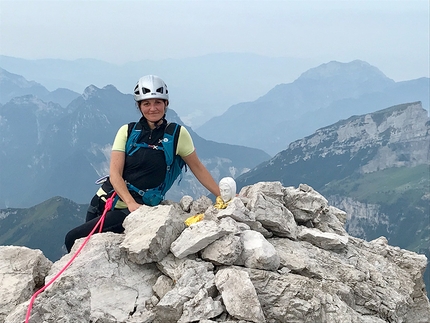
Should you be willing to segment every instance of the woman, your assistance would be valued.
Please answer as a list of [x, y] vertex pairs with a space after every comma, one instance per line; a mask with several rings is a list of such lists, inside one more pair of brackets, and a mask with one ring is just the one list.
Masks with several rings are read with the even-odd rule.
[[[126, 154], [126, 143], [130, 131], [128, 123], [119, 129], [112, 147], [109, 177], [93, 198], [87, 213], [86, 223], [72, 230], [66, 235], [65, 242], [66, 247], [69, 253], [76, 239], [87, 236], [95, 226], [103, 212], [106, 199], [114, 190], [119, 198], [115, 205], [115, 209], [107, 212], [103, 226], [103, 232], [110, 231], [118, 233], [123, 232], [122, 222], [129, 213], [134, 211], [144, 204], [142, 197], [135, 191], [129, 189], [127, 183], [142, 190], [150, 189], [158, 186], [163, 183], [166, 172], [166, 163], [163, 150], [154, 149], [139, 149], [131, 155]], [[138, 139], [138, 143], [145, 143], [153, 147], [161, 146], [167, 123], [165, 116], [169, 101], [168, 89], [163, 80], [153, 75], [148, 75], [139, 79], [134, 90], [134, 98], [142, 116], [139, 122], [142, 132]], [[192, 139], [186, 128], [181, 126], [176, 135], [176, 155], [180, 156], [203, 186], [216, 196], [220, 195], [219, 187], [209, 172], [199, 159], [195, 151]]]

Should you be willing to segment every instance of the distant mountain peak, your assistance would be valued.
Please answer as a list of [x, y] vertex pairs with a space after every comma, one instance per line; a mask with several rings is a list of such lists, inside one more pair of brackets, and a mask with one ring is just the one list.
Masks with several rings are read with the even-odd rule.
[[94, 85], [90, 85], [86, 87], [82, 95], [83, 99], [87, 100], [94, 97], [101, 97], [107, 93], [110, 93], [115, 92], [120, 93], [115, 86], [114, 86], [110, 84], [108, 85], [107, 85], [102, 88], [101, 89]]
[[86, 87], [82, 95], [82, 97], [86, 100], [87, 100], [93, 96], [94, 96], [94, 94], [101, 90], [100, 89], [94, 85], [88, 85], [90, 86]]
[[116, 87], [114, 85], [110, 84], [107, 85], [102, 88], [102, 90], [112, 91], [110, 90], [117, 91], [118, 91]]
[[29, 81], [23, 77], [23, 76], [11, 73], [6, 70], [2, 68], [0, 68], [0, 84], [2, 84], [6, 82], [9, 82], [21, 88], [28, 88], [36, 86], [38, 86], [42, 87], [43, 86], [34, 81]]
[[300, 75], [299, 80], [308, 80], [312, 79], [317, 80], [333, 78], [338, 77], [352, 77], [357, 80], [361, 78], [369, 79], [370, 78], [378, 78], [388, 80], [395, 82], [390, 79], [377, 68], [364, 61], [360, 60], [355, 60], [348, 63], [344, 63], [336, 61], [331, 61], [327, 63], [322, 64], [305, 72]]
[[[63, 107], [67, 107], [70, 102], [79, 96], [79, 94], [68, 89], [64, 88], [59, 88], [51, 92], [42, 85], [34, 81], [29, 81], [21, 75], [13, 74], [2, 68], [0, 68], [0, 103], [6, 103], [17, 97], [29, 95], [33, 95], [39, 98], [45, 102], [49, 102], [51, 101], [59, 104]], [[29, 98], [23, 100], [19, 102], [23, 102]]]

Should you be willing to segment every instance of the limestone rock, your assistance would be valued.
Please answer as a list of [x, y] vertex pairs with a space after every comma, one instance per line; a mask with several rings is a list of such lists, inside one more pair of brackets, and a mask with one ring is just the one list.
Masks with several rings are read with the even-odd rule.
[[302, 223], [314, 220], [320, 213], [325, 211], [328, 206], [328, 201], [321, 195], [308, 185], [300, 184], [299, 188], [290, 187], [284, 188], [284, 202], [286, 207], [293, 213], [294, 217], [297, 222]]
[[291, 212], [280, 202], [261, 193], [255, 194], [255, 199], [253, 202], [253, 214], [255, 214], [255, 219], [263, 225], [263, 227], [270, 231], [274, 234], [278, 236], [294, 239], [296, 238], [297, 225]]
[[192, 196], [186, 195], [182, 197], [179, 203], [179, 204], [183, 211], [188, 212], [190, 212], [191, 207], [193, 200]]
[[137, 210], [133, 212], [124, 220], [123, 224], [126, 234], [125, 238], [120, 247], [122, 251], [128, 254], [129, 259], [138, 264], [142, 264], [156, 262], [162, 259], [168, 254], [171, 244], [181, 233], [185, 226], [181, 217], [173, 206], [163, 206], [150, 207], [143, 205]]
[[162, 276], [159, 276], [156, 282], [152, 288], [154, 292], [159, 299], [163, 298], [166, 293], [173, 289], [174, 284], [172, 279], [164, 275], [160, 275]]
[[282, 184], [279, 182], [260, 182], [253, 185], [246, 186], [241, 189], [239, 195], [248, 199], [250, 201], [246, 204], [251, 210], [254, 206], [253, 203], [255, 203], [256, 195], [260, 194], [264, 194], [264, 195], [283, 202], [283, 198], [284, 196]]
[[44, 284], [44, 279], [48, 272], [52, 264], [43, 254], [40, 250], [33, 250], [25, 247], [11, 246], [5, 246], [0, 248], [0, 322], [3, 322], [4, 319], [17, 305], [30, 299], [34, 293]]
[[208, 197], [204, 196], [203, 196], [198, 199], [194, 201], [191, 203], [190, 212], [191, 215], [195, 215], [197, 214], [204, 213], [206, 209], [212, 205], [212, 202]]
[[210, 297], [205, 289], [203, 289], [198, 292], [194, 298], [184, 304], [184, 309], [182, 315], [177, 323], [194, 322], [198, 321], [202, 319], [206, 319], [216, 317], [223, 313], [224, 309], [222, 305], [221, 301], [215, 300]]
[[258, 232], [250, 230], [245, 230], [241, 235], [242, 246], [243, 244], [242, 252], [235, 264], [244, 266], [250, 268], [262, 269], [267, 270], [274, 270], [278, 269], [280, 263], [280, 259], [278, 254], [276, 250], [272, 244], [265, 239], [263, 235]]
[[[205, 196], [195, 202], [184, 198], [181, 204], [167, 201], [156, 207], [143, 207], [129, 215], [124, 223], [125, 234], [103, 233], [94, 234], [79, 254], [57, 280], [35, 299], [31, 312], [30, 322], [57, 323], [111, 323], [228, 322], [307, 323], [311, 322], [332, 323], [429, 323], [430, 304], [426, 294], [423, 276], [427, 263], [426, 257], [397, 247], [390, 246], [384, 236], [369, 242], [349, 235], [344, 230], [346, 212], [328, 205], [327, 200], [309, 186], [302, 184], [297, 188], [281, 186], [280, 182], [263, 182], [243, 188], [228, 210], [217, 210]], [[36, 289], [53, 278], [72, 258], [85, 239], [78, 239], [71, 252], [52, 265], [39, 251], [18, 247], [0, 247], [0, 323], [23, 323], [28, 307], [29, 300]], [[186, 227], [183, 221], [194, 213], [205, 213], [204, 220]]]
[[243, 245], [240, 236], [232, 234], [228, 234], [215, 241], [209, 245], [202, 251], [201, 255], [203, 259], [211, 262], [217, 265], [230, 265], [234, 264], [241, 254], [243, 249]]
[[322, 232], [317, 229], [310, 229], [303, 226], [299, 231], [298, 235], [298, 239], [303, 241], [307, 241], [323, 249], [342, 249], [347, 245], [348, 241], [348, 237], [339, 235], [334, 233], [326, 232]]
[[[109, 320], [115, 322], [123, 322], [132, 313], [136, 312], [142, 304], [153, 295], [152, 288], [160, 274], [154, 264], [140, 265], [127, 261], [120, 251], [120, 244], [124, 238], [123, 234], [104, 233], [94, 235], [89, 241], [82, 251], [75, 259], [72, 264], [46, 291], [39, 295], [34, 305], [30, 322], [60, 322], [63, 317], [70, 317], [70, 322], [81, 322], [103, 320]], [[65, 256], [53, 264], [45, 282], [49, 281], [65, 266], [84, 239], [78, 239], [72, 249], [72, 253]], [[18, 322], [7, 318], [5, 322]]]
[[222, 296], [227, 312], [234, 317], [257, 323], [266, 322], [257, 294], [248, 274], [245, 271], [234, 268], [223, 268], [218, 271], [215, 278], [215, 283]]
[[234, 197], [228, 204], [226, 208], [224, 209], [219, 210], [217, 214], [216, 215], [218, 219], [229, 217], [235, 220], [235, 221], [242, 222], [246, 223], [251, 221], [255, 221], [255, 218], [251, 212], [251, 215], [248, 209], [247, 209], [241, 199], [237, 197]]
[[229, 232], [223, 229], [217, 222], [213, 221], [208, 221], [204, 220], [191, 225], [183, 231], [179, 237], [171, 244], [170, 250], [176, 257], [181, 258], [185, 257], [189, 255], [197, 252], [201, 250], [207, 246], [214, 241], [223, 236]]
[[[207, 298], [213, 295], [214, 291], [214, 279], [213, 266], [205, 262], [185, 258], [179, 259], [170, 254], [157, 265], [162, 272], [170, 277], [175, 283], [173, 289], [167, 292], [156, 306], [157, 316], [157, 322], [176, 322], [182, 317], [184, 304], [195, 298], [199, 291], [204, 290], [204, 295], [208, 294]], [[210, 318], [213, 313], [217, 311], [218, 306], [212, 302], [207, 301], [213, 305], [213, 309], [207, 312], [205, 318]], [[184, 315], [183, 321], [185, 321], [194, 315], [188, 310]], [[200, 313], [202, 309], [196, 306], [197, 309]], [[204, 314], [195, 314], [201, 316]]]
[[323, 232], [328, 232], [335, 233], [341, 235], [347, 235], [347, 231], [345, 229], [345, 225], [347, 217], [347, 213], [333, 206], [330, 206], [326, 209], [322, 211], [313, 221], [313, 226]]

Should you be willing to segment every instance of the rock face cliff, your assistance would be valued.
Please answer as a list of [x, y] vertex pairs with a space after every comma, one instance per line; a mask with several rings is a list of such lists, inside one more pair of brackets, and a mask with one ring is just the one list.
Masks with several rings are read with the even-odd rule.
[[413, 167], [429, 163], [430, 120], [427, 112], [419, 101], [394, 106], [371, 113], [358, 116], [354, 116], [318, 130], [312, 135], [296, 141], [290, 144], [289, 148], [279, 153], [270, 160], [259, 165], [250, 171], [236, 178], [239, 187], [261, 181], [276, 180], [293, 185], [305, 182], [318, 189], [334, 179], [341, 179], [354, 174], [366, 174], [390, 168]]
[[[326, 197], [331, 205], [346, 211], [348, 215], [345, 227], [349, 234], [369, 241], [382, 236], [386, 237], [390, 245], [430, 255], [430, 191], [429, 160], [430, 126], [429, 115], [420, 102], [413, 102], [394, 106], [371, 113], [354, 116], [318, 130], [312, 135], [291, 143], [288, 149], [281, 152], [273, 158], [235, 179], [239, 187], [265, 181], [279, 181], [285, 186], [297, 186], [301, 183], [306, 183]], [[427, 270], [425, 281], [430, 285], [430, 276]]]
[[[186, 196], [178, 203], [167, 202], [157, 207], [142, 207], [128, 216], [124, 223], [125, 234], [106, 233], [93, 235], [81, 252], [65, 272], [37, 297], [31, 309], [30, 322], [90, 322], [94, 323], [171, 322], [254, 322], [371, 323], [394, 322], [429, 323], [430, 307], [422, 277], [428, 260], [424, 256], [389, 245], [384, 237], [368, 242], [348, 235], [344, 228], [347, 213], [330, 205], [324, 197], [307, 185], [296, 187], [283, 187], [280, 182], [261, 182], [245, 188], [224, 208], [215, 207], [210, 200], [204, 197], [196, 200]], [[75, 243], [72, 252], [53, 264], [38, 250], [10, 246], [0, 247], [0, 323], [23, 323], [32, 293], [42, 286], [44, 278], [46, 285], [64, 267], [85, 240], [81, 239]], [[204, 214], [203, 220], [186, 227], [183, 220], [195, 214]]]

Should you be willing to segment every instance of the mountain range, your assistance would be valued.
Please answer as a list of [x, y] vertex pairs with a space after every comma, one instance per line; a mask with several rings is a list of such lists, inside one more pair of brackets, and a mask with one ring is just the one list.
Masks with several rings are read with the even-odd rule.
[[7, 70], [0, 68], [0, 104], [4, 104], [17, 97], [24, 96], [30, 94], [36, 96], [45, 102], [54, 102], [59, 104], [64, 107], [65, 107], [76, 98], [80, 96], [80, 94], [65, 88], [58, 88], [54, 91], [50, 91], [43, 85], [34, 81], [27, 81], [23, 76], [10, 73]]
[[[347, 229], [356, 236], [368, 239], [386, 235], [391, 244], [429, 255], [429, 209], [428, 106], [429, 78], [394, 83], [376, 68], [360, 60], [348, 63], [330, 62], [306, 71], [296, 81], [278, 85], [254, 102], [244, 102], [233, 106], [221, 116], [210, 120], [196, 132], [188, 126], [199, 156], [217, 180], [225, 176], [235, 177], [239, 187], [261, 181], [280, 181], [285, 185], [307, 184], [322, 192], [335, 205], [355, 215], [347, 223]], [[28, 233], [25, 216], [15, 218], [10, 215], [27, 211], [28, 207], [59, 202], [52, 210], [63, 204], [62, 200], [79, 203], [69, 208], [66, 215], [80, 222], [89, 200], [98, 187], [92, 183], [99, 177], [107, 173], [110, 148], [116, 131], [122, 124], [137, 120], [139, 116], [131, 95], [122, 93], [113, 85], [97, 86], [89, 84], [81, 94], [65, 89], [50, 91], [42, 85], [2, 68], [0, 72], [1, 103], [0, 108], [0, 206], [3, 229], [7, 219], [9, 230], [15, 224]], [[185, 194], [197, 197], [207, 193], [188, 171], [180, 186], [174, 185], [167, 198], [178, 201]], [[172, 103], [167, 116], [168, 120], [183, 123], [176, 111], [176, 104]], [[205, 131], [216, 133], [219, 140], [211, 141], [200, 135]], [[62, 237], [73, 224], [69, 223], [68, 228], [59, 229], [58, 243], [62, 243]], [[45, 222], [37, 217], [31, 220]], [[62, 91], [68, 95], [57, 96]]]
[[[82, 95], [75, 99], [65, 108], [53, 102], [45, 102], [31, 94], [15, 98], [0, 107], [1, 132], [0, 137], [0, 160], [2, 167], [0, 178], [0, 188], [2, 192], [0, 206], [29, 207], [57, 195], [69, 198], [79, 203], [84, 203], [93, 196], [97, 188], [93, 183], [98, 178], [107, 174], [111, 143], [120, 125], [139, 120], [139, 114], [135, 106], [132, 95], [121, 94], [112, 84], [100, 89], [94, 86], [88, 86]], [[197, 153], [217, 179], [226, 176], [237, 176], [269, 158], [268, 154], [256, 149], [212, 142], [199, 137], [190, 127], [189, 131], [193, 138]], [[205, 194], [205, 189], [194, 181], [192, 174], [186, 173], [180, 187], [176, 186], [169, 193], [171, 198], [178, 198], [186, 192], [191, 195]], [[167, 115], [167, 120], [183, 124], [174, 111], [169, 109]]]
[[72, 61], [53, 59], [28, 60], [14, 57], [0, 55], [0, 67], [11, 73], [23, 76], [26, 80], [33, 80], [44, 85], [50, 92], [60, 88], [69, 89], [77, 93], [81, 94], [87, 86], [92, 85], [102, 88], [108, 84], [113, 84], [121, 93], [131, 93], [138, 79], [147, 74], [154, 74], [160, 76], [168, 85], [171, 96], [171, 102], [176, 112], [187, 125], [195, 128], [214, 116], [220, 115], [232, 105], [241, 102], [254, 100], [263, 95], [277, 84], [295, 79], [304, 70], [316, 65], [316, 62], [305, 58], [281, 57], [277, 58], [244, 53], [218, 53], [195, 57], [180, 59], [148, 60], [137, 61], [119, 65], [93, 59], [80, 59]]
[[243, 102], [232, 106], [220, 116], [211, 119], [196, 129], [197, 133], [205, 138], [213, 140], [262, 149], [273, 156], [280, 151], [286, 149], [290, 142], [311, 134], [320, 128], [351, 116], [377, 111], [401, 103], [420, 101], [425, 109], [429, 110], [430, 85], [429, 78], [423, 78], [401, 82], [396, 82], [386, 76], [378, 69], [363, 61], [358, 60], [347, 63], [342, 63], [334, 61], [326, 63], [305, 72], [292, 83], [277, 85], [266, 94], [251, 102]]
[[[55, 196], [60, 195], [83, 204], [97, 187], [88, 184], [107, 173], [110, 145], [118, 128], [123, 124], [139, 118], [131, 95], [121, 93], [114, 85], [106, 85], [102, 88], [92, 85], [87, 86], [82, 94], [60, 88], [51, 92], [40, 84], [0, 68], [0, 89], [1, 93], [0, 120], [0, 161], [4, 170], [0, 176], [0, 186], [1, 192], [0, 207], [29, 207]], [[198, 129], [198, 134], [188, 127], [194, 139], [197, 151], [216, 179], [226, 176], [236, 177], [270, 158], [274, 154], [285, 149], [292, 140], [311, 134], [319, 124], [323, 126], [351, 116], [388, 107], [391, 102], [395, 104], [420, 100], [424, 108], [428, 109], [429, 78], [425, 78], [397, 83], [387, 77], [375, 67], [358, 60], [348, 63], [330, 62], [306, 71], [295, 81], [289, 84], [279, 84], [258, 100], [233, 106], [220, 117], [214, 118]], [[187, 191], [195, 197], [205, 192], [190, 176], [185, 176], [183, 189], [175, 186], [170, 193], [170, 197], [177, 200]], [[0, 56], [0, 61], [15, 67], [21, 62], [32, 71], [37, 64]], [[184, 123], [174, 111], [177, 105], [173, 102], [168, 112], [168, 120]], [[67, 63], [78, 70], [83, 61]], [[54, 67], [66, 63], [50, 61]], [[58, 98], [60, 92], [68, 94]], [[101, 68], [96, 63], [92, 69]], [[22, 183], [25, 183], [26, 189], [22, 190]], [[209, 136], [199, 136], [203, 132]], [[217, 144], [223, 141], [229, 144]]]

